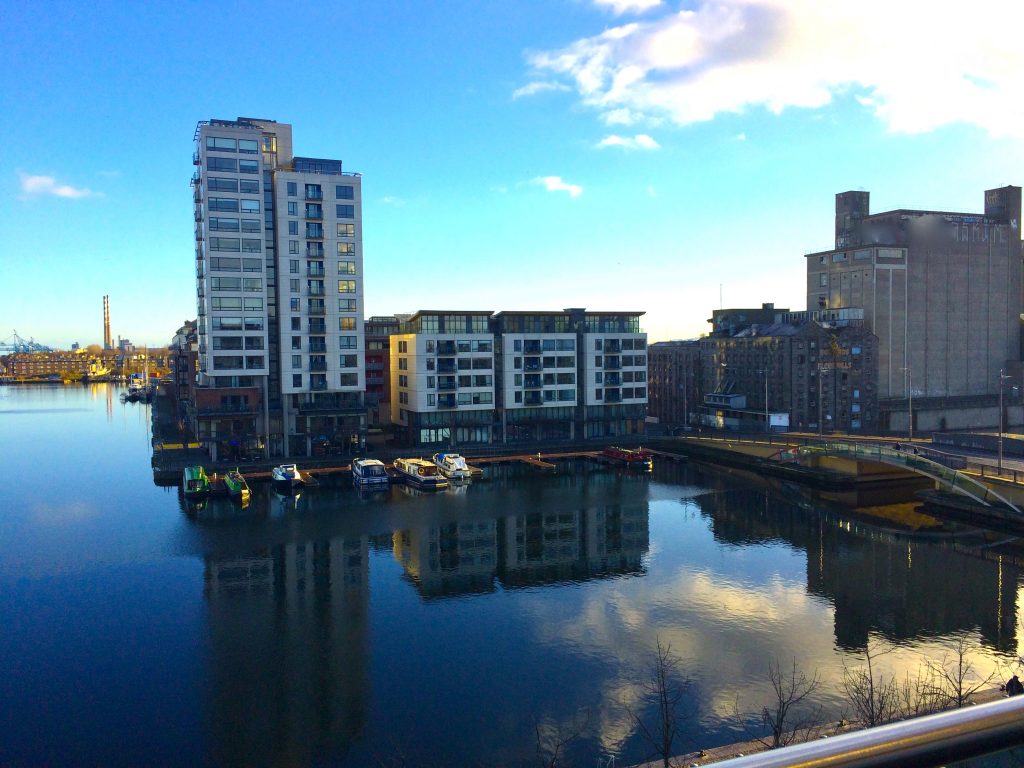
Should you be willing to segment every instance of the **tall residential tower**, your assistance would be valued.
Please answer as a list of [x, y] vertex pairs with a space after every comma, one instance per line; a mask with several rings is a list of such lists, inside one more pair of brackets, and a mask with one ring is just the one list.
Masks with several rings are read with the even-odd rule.
[[363, 343], [361, 175], [343, 172], [341, 161], [293, 156], [291, 125], [260, 119], [200, 121], [195, 134], [193, 193], [195, 216], [199, 362], [191, 422], [214, 459], [250, 456], [308, 455], [316, 451], [338, 449], [359, 441], [365, 429]]

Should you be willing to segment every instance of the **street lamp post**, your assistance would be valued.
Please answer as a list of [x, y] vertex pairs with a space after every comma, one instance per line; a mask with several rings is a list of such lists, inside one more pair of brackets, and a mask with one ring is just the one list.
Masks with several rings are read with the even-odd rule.
[[902, 368], [905, 373], [905, 385], [908, 396], [908, 439], [912, 444], [913, 440], [913, 419], [912, 398], [913, 394], [912, 383], [912, 374], [910, 366]]
[[770, 433], [769, 409], [768, 396], [769, 370], [765, 368], [758, 371], [759, 373], [763, 373], [765, 377], [765, 396], [764, 403], [765, 425], [765, 431]]
[[1004, 374], [1004, 369], [1001, 368], [999, 375], [999, 391], [998, 438], [998, 469], [1001, 475], [1003, 454], [1003, 396], [1004, 386], [1003, 382], [1011, 377]]

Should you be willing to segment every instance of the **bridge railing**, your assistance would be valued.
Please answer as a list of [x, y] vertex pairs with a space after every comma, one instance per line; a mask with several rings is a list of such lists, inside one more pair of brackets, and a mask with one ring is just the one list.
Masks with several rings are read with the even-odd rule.
[[1023, 516], [1021, 510], [987, 485], [962, 472], [943, 465], [910, 451], [899, 450], [876, 444], [853, 443], [836, 441], [827, 441], [815, 445], [801, 446], [796, 450], [803, 455], [813, 454], [824, 455], [846, 455], [878, 461], [889, 464], [904, 466], [916, 472], [933, 478], [949, 487], [985, 504], [1006, 507]]

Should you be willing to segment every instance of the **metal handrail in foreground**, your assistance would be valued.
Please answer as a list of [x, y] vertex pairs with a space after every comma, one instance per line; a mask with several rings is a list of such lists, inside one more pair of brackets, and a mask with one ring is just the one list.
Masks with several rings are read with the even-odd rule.
[[762, 752], [715, 763], [715, 768], [895, 768], [940, 766], [952, 761], [970, 759], [1024, 744], [1024, 695], [831, 737], [767, 752]]

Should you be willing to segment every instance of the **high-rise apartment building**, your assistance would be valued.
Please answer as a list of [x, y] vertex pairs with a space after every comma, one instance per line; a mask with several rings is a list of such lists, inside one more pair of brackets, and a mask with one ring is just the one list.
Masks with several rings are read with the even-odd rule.
[[[836, 195], [835, 249], [806, 255], [807, 309], [863, 308], [865, 322], [879, 339], [879, 401], [904, 399], [912, 392], [915, 404], [927, 408], [927, 398], [944, 399], [947, 407], [955, 397], [966, 407], [979, 404], [978, 398], [998, 394], [1001, 370], [1020, 358], [1021, 279], [1021, 188], [1011, 186], [986, 191], [983, 214], [900, 209], [871, 215], [868, 192], [847, 192]], [[907, 410], [904, 404], [894, 406], [900, 414]]]
[[358, 442], [365, 427], [363, 396], [361, 176], [343, 171], [341, 161], [293, 156], [291, 125], [260, 119], [200, 121], [195, 134], [193, 197], [195, 203], [199, 364], [192, 413], [193, 428], [214, 459], [242, 455], [307, 455], [326, 446], [339, 450]]

